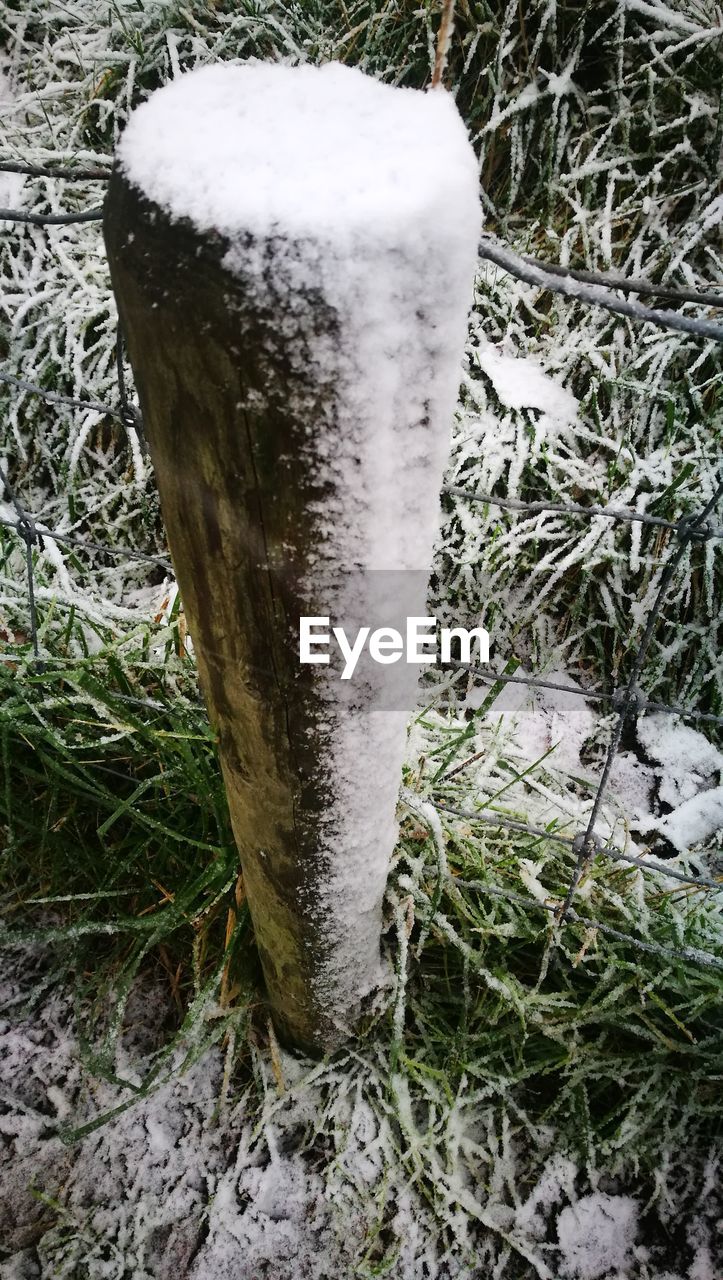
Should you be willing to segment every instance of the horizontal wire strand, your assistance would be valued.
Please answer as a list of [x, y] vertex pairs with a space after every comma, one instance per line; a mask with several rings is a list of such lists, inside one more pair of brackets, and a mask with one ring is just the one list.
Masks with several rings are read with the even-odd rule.
[[122, 420], [122, 414], [119, 408], [104, 403], [66, 396], [47, 390], [39, 385], [0, 371], [0, 381], [36, 396], [40, 397], [49, 402], [101, 412], [115, 417]]
[[[669, 947], [663, 944], [646, 941], [587, 916], [583, 916], [571, 909], [567, 914], [565, 921], [556, 921], [558, 927], [562, 924], [577, 924], [595, 930], [631, 945], [638, 950], [694, 964], [723, 970], [723, 960], [699, 949]], [[557, 908], [554, 904], [543, 903], [534, 898], [497, 888], [483, 881], [462, 879], [451, 875], [446, 882], [458, 888], [469, 889], [536, 910], [546, 912], [551, 917], [556, 916]]]
[[0, 209], [0, 222], [5, 221], [28, 224], [37, 226], [66, 225], [103, 220], [103, 209], [99, 207], [76, 213], [51, 214], [45, 215], [16, 210]]
[[[489, 672], [474, 664], [451, 659], [446, 665], [456, 670], [467, 671], [486, 684], [510, 683], [575, 695], [593, 702], [620, 704], [625, 693], [621, 690], [607, 691], [583, 688], [559, 683], [532, 676], [521, 676], [514, 674]], [[723, 725], [723, 717], [714, 713], [703, 712], [678, 705], [666, 704], [648, 699], [637, 689], [635, 704], [636, 712], [657, 711], [703, 722]]]
[[634, 293], [643, 296], [657, 296], [679, 301], [717, 308], [723, 308], [723, 295], [713, 292], [655, 283], [645, 280], [628, 277], [614, 272], [596, 272], [555, 263], [526, 254], [521, 254], [522, 260], [528, 264], [539, 268], [547, 273], [561, 277], [567, 277], [585, 284], [600, 285], [615, 290]]
[[[518, 499], [504, 498], [455, 485], [443, 486], [442, 493], [506, 509], [534, 514], [547, 512], [559, 514], [576, 515], [591, 518], [600, 516], [622, 522], [638, 522], [645, 525], [667, 529], [675, 532], [679, 530], [680, 521], [673, 521], [629, 509], [602, 506], [595, 504], [590, 505], [555, 503], [534, 500], [528, 501]], [[712, 526], [701, 533], [701, 537], [723, 539], [723, 526]]]
[[587, 304], [602, 308], [640, 322], [650, 323], [659, 328], [681, 331], [699, 337], [710, 338], [718, 342], [723, 342], [723, 326], [705, 320], [674, 312], [654, 310], [641, 304], [616, 297], [611, 291], [598, 284], [592, 285], [575, 280], [567, 276], [561, 277], [547, 271], [540, 266], [531, 264], [494, 237], [486, 235], [481, 241], [479, 253], [482, 258], [493, 263], [524, 282]]
[[0, 172], [9, 173], [33, 177], [46, 177], [72, 181], [103, 180], [109, 180], [111, 175], [109, 170], [91, 167], [66, 168], [50, 165], [34, 165], [16, 161], [0, 160]]
[[[601, 843], [596, 846], [595, 853], [613, 861], [620, 862], [665, 875], [692, 887], [703, 887], [717, 891], [723, 890], [723, 880], [716, 880], [702, 876], [687, 876], [663, 863], [623, 852], [612, 845]], [[537, 827], [500, 817], [496, 814], [471, 813], [456, 807], [445, 804], [435, 798], [433, 802], [435, 808], [442, 812], [461, 817], [471, 822], [480, 822], [486, 825], [522, 832], [554, 841], [573, 848], [577, 841], [556, 831]]]
[[[53, 541], [79, 549], [102, 553], [117, 558], [132, 559], [162, 567], [172, 572], [171, 562], [163, 557], [138, 551], [134, 549], [109, 546], [78, 538], [52, 530], [33, 520], [33, 526], [38, 537], [43, 538], [47, 537]], [[20, 519], [14, 521], [0, 515], [0, 526], [12, 529], [22, 533], [22, 523]]]

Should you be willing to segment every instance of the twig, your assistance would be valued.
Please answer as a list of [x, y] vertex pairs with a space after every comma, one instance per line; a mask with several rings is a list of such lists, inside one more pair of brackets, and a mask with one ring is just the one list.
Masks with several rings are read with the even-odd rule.
[[442, 14], [437, 41], [434, 66], [431, 84], [432, 89], [443, 87], [442, 80], [446, 68], [453, 27], [455, 4], [455, 0], [443, 0]]

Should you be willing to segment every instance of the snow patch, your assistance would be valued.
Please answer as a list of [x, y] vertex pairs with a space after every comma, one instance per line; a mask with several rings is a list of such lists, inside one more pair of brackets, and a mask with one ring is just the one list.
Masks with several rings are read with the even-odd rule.
[[723, 772], [723, 754], [700, 732], [691, 728], [676, 718], [661, 712], [638, 719], [637, 736], [647, 755], [662, 766], [663, 776], [660, 789], [660, 799], [666, 803], [675, 806], [698, 795], [702, 787], [710, 787]]
[[542, 411], [552, 423], [560, 426], [569, 425], [576, 421], [578, 414], [578, 403], [574, 395], [547, 374], [531, 359], [512, 356], [500, 352], [490, 344], [480, 348], [477, 354], [480, 366], [490, 379], [501, 404], [510, 409], [535, 408]]
[[638, 718], [636, 729], [637, 738], [648, 760], [640, 760], [633, 751], [622, 752], [614, 761], [610, 779], [611, 791], [621, 804], [629, 823], [646, 835], [657, 833], [667, 839], [676, 851], [682, 854], [716, 836], [723, 828], [723, 754], [701, 733], [669, 715], [658, 713]]
[[[552, 751], [551, 764], [566, 774], [587, 775], [588, 769], [581, 762], [581, 753], [596, 724], [596, 717], [589, 703], [574, 690], [583, 688], [566, 670], [561, 668], [544, 672], [544, 679], [551, 683], [566, 686], [568, 689], [548, 689], [508, 683], [496, 698], [489, 713], [491, 719], [504, 718], [527, 759], [534, 762]], [[489, 693], [489, 687], [480, 686], [470, 689], [465, 704], [470, 707], [480, 707]], [[515, 673], [521, 678], [528, 674], [521, 666]]]
[[596, 1280], [616, 1272], [623, 1278], [627, 1276], [637, 1235], [638, 1203], [630, 1197], [609, 1195], [601, 1192], [595, 1192], [564, 1208], [558, 1216], [557, 1231], [561, 1254], [560, 1265], [563, 1276], [576, 1280]]
[[658, 831], [667, 838], [681, 854], [708, 840], [723, 830], [723, 786], [710, 791], [705, 791], [684, 802], [672, 813], [658, 823]]

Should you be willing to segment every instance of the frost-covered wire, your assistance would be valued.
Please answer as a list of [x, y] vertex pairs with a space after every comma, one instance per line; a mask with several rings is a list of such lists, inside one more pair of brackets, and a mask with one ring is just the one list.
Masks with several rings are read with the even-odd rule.
[[[671, 947], [621, 931], [595, 918], [580, 914], [571, 907], [561, 913], [559, 904], [500, 888], [483, 880], [467, 878], [447, 873], [446, 880], [449, 888], [456, 893], [462, 888], [505, 900], [528, 909], [545, 911], [553, 920], [555, 928], [570, 924], [580, 924], [631, 945], [636, 949], [706, 967], [723, 968], [723, 960], [697, 948]], [[474, 814], [446, 804], [435, 798], [433, 807], [440, 812], [460, 816], [470, 822], [484, 822], [492, 826], [539, 835], [573, 847], [577, 842], [554, 831], [548, 831], [502, 818], [498, 815]], [[723, 883], [704, 877], [689, 877], [663, 864], [623, 854], [609, 845], [599, 849], [613, 860], [638, 866], [645, 870], [657, 872], [694, 888], [723, 890]], [[421, 807], [417, 801], [411, 805], [415, 813], [421, 813]]]
[[0, 209], [0, 221], [7, 221], [25, 223], [38, 226], [55, 225], [67, 225], [102, 220], [103, 214], [102, 208], [94, 208], [89, 210], [76, 213], [52, 214], [42, 215], [20, 210]]
[[111, 405], [94, 401], [71, 397], [52, 392], [43, 387], [12, 375], [0, 371], [0, 381], [36, 396], [40, 397], [49, 403], [55, 403], [100, 412], [114, 417], [122, 421], [123, 417], [120, 409]]
[[643, 296], [653, 296], [664, 297], [682, 302], [690, 302], [698, 305], [719, 308], [723, 307], [723, 295], [698, 289], [688, 289], [629, 277], [613, 272], [596, 272], [567, 266], [540, 259], [532, 255], [521, 254], [523, 261], [542, 270], [547, 273], [561, 277], [568, 277], [586, 284], [597, 285], [627, 293], [633, 293]]
[[0, 161], [0, 172], [36, 177], [47, 177], [70, 181], [101, 180], [109, 180], [111, 171], [98, 168], [60, 168], [56, 166], [30, 164], [14, 161]]
[[[552, 503], [544, 501], [528, 501], [499, 497], [495, 495], [469, 490], [459, 486], [445, 486], [443, 492], [450, 495], [515, 511], [523, 511], [531, 514], [548, 512], [589, 517], [602, 516], [614, 520], [635, 522], [650, 526], [677, 531], [680, 523], [629, 509], [591, 504], [587, 506], [575, 503]], [[711, 526], [700, 530], [700, 537], [723, 538], [723, 526]]]
[[[685, 962], [723, 970], [723, 962], [717, 957], [696, 948], [676, 948], [638, 938], [590, 917], [582, 915], [571, 909], [567, 914], [566, 922], [584, 925], [632, 946], [637, 949], [669, 959], [681, 960]], [[543, 911], [554, 917], [557, 909], [553, 903], [542, 902], [532, 897], [501, 889], [479, 880], [468, 880], [456, 877], [450, 877], [450, 882], [458, 889], [463, 888], [480, 892], [534, 910]]]
[[712, 322], [669, 311], [659, 311], [648, 308], [639, 303], [615, 297], [611, 291], [599, 285], [586, 284], [569, 276], [558, 276], [538, 266], [531, 264], [495, 237], [484, 235], [480, 243], [480, 256], [484, 259], [490, 261], [524, 282], [609, 311], [637, 321], [650, 323], [659, 328], [677, 330], [723, 343], [723, 327]]
[[[572, 694], [590, 701], [611, 704], [616, 707], [621, 705], [625, 699], [625, 688], [609, 691], [590, 689], [570, 684], [563, 684], [538, 677], [506, 673], [491, 672], [473, 663], [451, 659], [447, 665], [456, 670], [466, 670], [487, 684], [508, 683], [549, 690], [566, 694]], [[641, 714], [646, 711], [661, 712], [723, 725], [723, 717], [674, 704], [668, 704], [646, 699], [639, 689], [635, 691], [635, 710]]]
[[[537, 827], [510, 819], [496, 813], [471, 812], [448, 804], [435, 797], [434, 805], [440, 812], [452, 814], [474, 823], [483, 823], [492, 827], [512, 830], [554, 841], [574, 849], [579, 843], [581, 834], [575, 837], [566, 836], [557, 830]], [[701, 876], [688, 876], [658, 861], [623, 852], [616, 847], [601, 841], [596, 846], [596, 853], [611, 860], [640, 867], [641, 869], [660, 873], [692, 887], [703, 887], [723, 892], [723, 881]]]
[[644, 632], [637, 649], [628, 681], [619, 699], [619, 714], [610, 742], [599, 783], [590, 814], [586, 833], [580, 845], [577, 863], [560, 914], [561, 921], [569, 911], [577, 888], [586, 868], [595, 856], [599, 845], [594, 829], [616, 756], [618, 752], [627, 719], [640, 702], [638, 683], [658, 619], [676, 570], [684, 554], [691, 537], [703, 527], [723, 496], [723, 477], [711, 497], [697, 516], [684, 518], [679, 522], [677, 547], [672, 551], [661, 577], [653, 605], [649, 612]]
[[[44, 538], [81, 550], [101, 553], [115, 558], [128, 559], [162, 567], [172, 574], [173, 570], [170, 561], [164, 557], [130, 548], [97, 543], [54, 530], [37, 521], [26, 513], [15, 521], [0, 515], [0, 526], [15, 530], [25, 537], [26, 522], [32, 533], [34, 542], [40, 541]], [[0, 479], [5, 480], [4, 475], [0, 469]]]

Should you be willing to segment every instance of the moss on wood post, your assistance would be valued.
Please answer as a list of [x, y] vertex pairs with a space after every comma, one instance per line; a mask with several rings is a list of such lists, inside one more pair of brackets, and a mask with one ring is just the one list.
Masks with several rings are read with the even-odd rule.
[[[140, 398], [170, 548], [198, 663], [200, 681], [218, 741], [230, 812], [274, 1022], [285, 1043], [315, 1053], [338, 1039], [338, 1023], [319, 1000], [317, 979], [328, 960], [315, 887], [324, 870], [317, 856], [325, 803], [323, 779], [319, 771], [318, 712], [311, 668], [300, 667], [287, 625], [302, 612], [297, 587], [319, 531], [312, 509], [324, 496], [314, 477], [320, 473], [308, 433], [309, 415], [327, 413], [333, 392], [310, 361], [304, 374], [297, 357], [292, 371], [287, 358], [288, 336], [281, 336], [286, 316], [300, 341], [297, 296], [293, 318], [283, 290], [260, 305], [251, 287], [223, 266], [223, 238], [198, 234], [188, 222], [172, 221], [115, 172], [107, 196], [104, 229], [112, 280]], [[335, 325], [319, 297], [307, 297], [302, 304], [314, 313], [314, 330]], [[273, 260], [273, 240], [259, 248]]]

